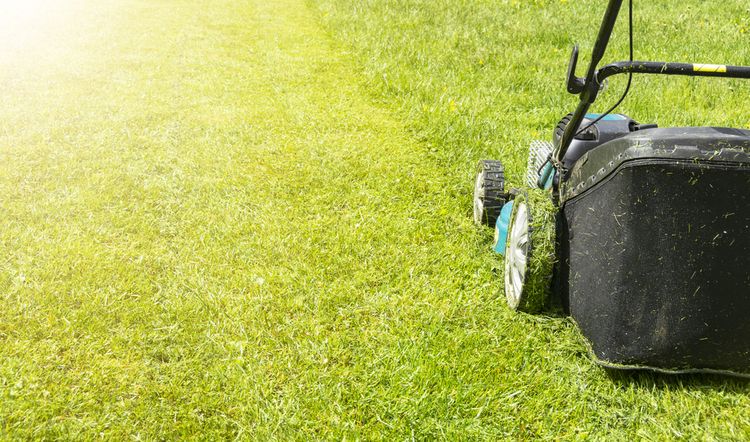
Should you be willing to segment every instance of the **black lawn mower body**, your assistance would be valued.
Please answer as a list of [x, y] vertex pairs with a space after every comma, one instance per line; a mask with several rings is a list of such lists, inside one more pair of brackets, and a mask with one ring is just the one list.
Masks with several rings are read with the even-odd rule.
[[605, 143], [585, 153], [570, 170], [560, 189], [562, 200], [557, 233], [560, 250], [554, 291], [590, 342], [594, 355], [602, 364], [616, 366], [651, 367], [667, 371], [724, 371], [750, 374], [750, 272], [748, 266], [750, 253], [750, 131], [722, 128], [696, 127], [652, 129], [635, 132]]
[[[518, 271], [517, 287], [506, 278], [506, 294], [510, 305], [527, 305], [511, 298], [540, 295], [525, 292], [530, 277], [549, 282], [544, 305], [559, 306], [574, 319], [589, 342], [594, 359], [601, 365], [617, 368], [643, 368], [667, 372], [718, 372], [750, 377], [750, 130], [710, 127], [661, 128], [640, 124], [624, 114], [588, 114], [607, 76], [624, 73], [750, 78], [750, 67], [656, 62], [617, 62], [598, 69], [623, 0], [609, 0], [585, 78], [575, 77], [578, 49], [573, 50], [568, 71], [567, 90], [581, 98], [576, 109], [557, 124], [547, 151], [530, 153], [528, 185], [546, 191], [556, 207], [554, 273], [537, 276], [529, 265], [534, 247], [529, 234], [519, 239], [517, 224], [531, 232], [530, 221], [515, 219], [533, 210], [513, 207], [513, 192], [492, 197], [504, 205], [496, 222], [496, 251], [505, 254], [506, 271]], [[486, 196], [475, 190], [475, 200]]]

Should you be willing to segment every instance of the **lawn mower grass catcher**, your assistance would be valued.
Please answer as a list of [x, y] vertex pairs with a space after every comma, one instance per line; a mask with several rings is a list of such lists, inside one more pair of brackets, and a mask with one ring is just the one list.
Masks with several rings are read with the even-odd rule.
[[[623, 0], [609, 0], [585, 78], [576, 77], [578, 49], [574, 46], [568, 69], [567, 90], [581, 98], [575, 111], [562, 119], [554, 129], [552, 142], [533, 141], [529, 154], [526, 189], [505, 190], [502, 163], [490, 160], [480, 161], [474, 189], [474, 222], [496, 228], [494, 250], [503, 255], [505, 296], [511, 309], [534, 313], [550, 308], [561, 309], [573, 318], [588, 341], [596, 362], [614, 368], [643, 368], [666, 372], [718, 372], [750, 377], [750, 195], [750, 130], [713, 127], [662, 128], [641, 124], [625, 115], [611, 113], [627, 94], [633, 73], [721, 77], [750, 79], [750, 67], [633, 61], [632, 36], [632, 0], [629, 4], [630, 28], [630, 61], [612, 63], [599, 68]], [[588, 114], [607, 76], [629, 74], [628, 86], [617, 104], [602, 114]]]

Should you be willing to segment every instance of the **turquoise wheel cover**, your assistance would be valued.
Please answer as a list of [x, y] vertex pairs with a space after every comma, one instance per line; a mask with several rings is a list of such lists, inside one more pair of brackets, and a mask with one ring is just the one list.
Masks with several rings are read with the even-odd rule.
[[509, 223], [513, 205], [513, 201], [510, 201], [503, 205], [500, 215], [496, 221], [495, 232], [495, 242], [492, 249], [499, 254], [504, 255], [505, 251]]

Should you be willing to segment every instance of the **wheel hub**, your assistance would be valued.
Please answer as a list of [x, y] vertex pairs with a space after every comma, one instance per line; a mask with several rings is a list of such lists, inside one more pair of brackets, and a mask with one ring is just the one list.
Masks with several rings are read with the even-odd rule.
[[473, 214], [475, 223], [482, 224], [484, 220], [482, 219], [484, 212], [484, 181], [482, 173], [478, 173], [475, 181], [474, 196]]
[[505, 291], [508, 303], [513, 309], [517, 308], [520, 302], [525, 279], [528, 253], [529, 235], [529, 224], [528, 207], [525, 201], [518, 201], [514, 216], [512, 221], [505, 259]]

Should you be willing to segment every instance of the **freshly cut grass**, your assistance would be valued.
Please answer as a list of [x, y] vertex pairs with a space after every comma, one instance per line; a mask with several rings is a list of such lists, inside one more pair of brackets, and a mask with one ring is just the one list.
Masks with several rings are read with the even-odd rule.
[[[609, 375], [591, 363], [576, 328], [564, 319], [511, 314], [504, 305], [498, 263], [487, 249], [491, 234], [472, 226], [464, 161], [474, 163], [478, 154], [498, 151], [482, 137], [504, 132], [507, 141], [524, 138], [520, 128], [544, 127], [564, 104], [560, 94], [556, 107], [527, 105], [553, 87], [535, 74], [520, 83], [481, 73], [481, 66], [497, 62], [482, 52], [475, 62], [482, 82], [463, 82], [463, 60], [448, 74], [451, 57], [472, 49], [458, 33], [451, 48], [438, 40], [429, 45], [416, 30], [462, 29], [478, 17], [488, 23], [534, 16], [535, 7], [482, 3], [390, 3], [320, 3], [323, 18], [341, 39], [336, 44], [301, 0], [174, 2], [72, 0], [51, 5], [34, 21], [0, 30], [0, 214], [0, 436], [9, 439], [251, 439], [562, 438], [639, 435], [643, 437], [743, 438], [749, 433], [747, 384], [722, 378]], [[493, 101], [507, 91], [505, 113], [466, 114], [467, 102], [447, 88], [470, 90], [481, 83]], [[422, 45], [421, 61], [433, 64], [440, 82], [419, 74], [422, 64], [404, 65], [394, 37]], [[530, 55], [554, 28], [535, 28], [518, 47]], [[413, 91], [435, 99], [417, 103], [402, 87], [410, 77], [418, 81]], [[518, 145], [507, 143], [511, 165], [520, 171], [524, 160]], [[410, 35], [393, 19], [415, 19]], [[549, 3], [538, 5], [556, 23]], [[487, 39], [487, 54], [498, 42]]]
[[[470, 215], [473, 165], [481, 158], [502, 159], [510, 185], [522, 185], [529, 143], [534, 139], [550, 140], [555, 123], [576, 105], [576, 99], [564, 91], [564, 78], [572, 43], [581, 43], [579, 75], [583, 74], [606, 2], [536, 1], [369, 0], [365, 1], [322, 0], [315, 3], [329, 32], [356, 56], [374, 96], [393, 105], [429, 151], [427, 155], [442, 168], [452, 188], [452, 197], [462, 201], [466, 216]], [[715, 439], [744, 439], [750, 437], [750, 388], [745, 381], [712, 377], [668, 377], [641, 373], [604, 376], [603, 372], [583, 365], [586, 358], [580, 355], [562, 360], [544, 345], [578, 352], [580, 335], [528, 324], [525, 316], [505, 316], [500, 320], [509, 322], [502, 331], [485, 331], [499, 334], [506, 358], [522, 357], [525, 363], [516, 367], [499, 358], [490, 363], [499, 370], [513, 374], [525, 389], [516, 409], [499, 405], [514, 401], [482, 389], [488, 384], [467, 382], [461, 389], [487, 394], [495, 422], [481, 425], [478, 434], [510, 434], [514, 437], [568, 438], [574, 435], [586, 437], [669, 439], [676, 438]], [[635, 59], [750, 65], [750, 48], [747, 44], [750, 26], [746, 1], [671, 1], [635, 1]], [[656, 122], [663, 126], [700, 125], [750, 127], [750, 81], [639, 76], [634, 78], [631, 94], [619, 109], [644, 123]], [[625, 6], [605, 61], [627, 59], [627, 11]], [[592, 111], [603, 111], [621, 95], [627, 79], [614, 77]], [[566, 325], [565, 319], [534, 318], [551, 325]]]

